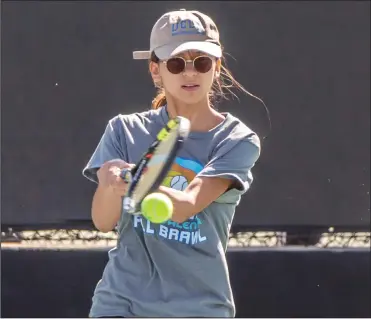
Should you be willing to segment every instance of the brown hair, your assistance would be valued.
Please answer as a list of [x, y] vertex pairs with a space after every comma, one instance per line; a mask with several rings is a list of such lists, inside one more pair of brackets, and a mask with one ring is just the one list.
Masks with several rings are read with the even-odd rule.
[[[158, 89], [158, 91], [156, 96], [153, 100], [152, 103], [152, 109], [157, 109], [161, 107], [166, 105], [167, 101], [166, 102], [166, 97], [164, 88], [159, 86], [155, 83], [155, 85]], [[158, 57], [156, 56], [154, 52], [152, 52], [151, 57], [149, 62], [159, 63], [160, 61]]]
[[[248, 91], [235, 79], [230, 70], [226, 66], [226, 61], [223, 56], [221, 59], [221, 68], [220, 77], [215, 80], [212, 86], [212, 89], [210, 93], [210, 101], [213, 106], [222, 99], [228, 99], [228, 94], [238, 99], [237, 95], [231, 89], [235, 88], [259, 100], [264, 104], [262, 100], [254, 95]], [[157, 109], [167, 104], [164, 88], [158, 86], [158, 91], [156, 96], [152, 102], [152, 108]], [[159, 58], [152, 51], [151, 57], [149, 62], [159, 63]]]

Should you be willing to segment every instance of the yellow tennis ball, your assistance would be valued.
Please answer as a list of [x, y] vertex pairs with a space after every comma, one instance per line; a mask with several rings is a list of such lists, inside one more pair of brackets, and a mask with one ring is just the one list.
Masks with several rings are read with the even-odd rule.
[[145, 197], [141, 204], [141, 211], [144, 217], [148, 219], [151, 222], [160, 224], [165, 222], [171, 218], [173, 211], [173, 206], [172, 202], [168, 196], [164, 194], [160, 193], [151, 193]]

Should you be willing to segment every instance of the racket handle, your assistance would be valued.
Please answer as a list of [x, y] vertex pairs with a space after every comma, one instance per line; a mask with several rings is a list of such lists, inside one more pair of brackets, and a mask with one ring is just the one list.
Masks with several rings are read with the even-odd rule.
[[120, 176], [126, 183], [131, 183], [132, 179], [132, 174], [131, 170], [126, 168], [121, 171]]

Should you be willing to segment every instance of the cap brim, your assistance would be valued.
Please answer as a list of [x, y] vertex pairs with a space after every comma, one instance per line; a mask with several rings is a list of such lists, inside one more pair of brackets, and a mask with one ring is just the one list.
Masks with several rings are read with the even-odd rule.
[[[189, 41], [191, 42], [177, 43], [171, 44], [160, 47], [155, 49], [154, 51], [157, 57], [161, 60], [165, 60], [177, 55], [186, 51], [194, 50], [199, 51], [218, 58], [222, 57], [222, 50], [220, 45], [211, 42], [203, 41]], [[144, 59], [150, 59], [151, 55], [151, 51], [133, 51], [133, 58], [137, 60]]]

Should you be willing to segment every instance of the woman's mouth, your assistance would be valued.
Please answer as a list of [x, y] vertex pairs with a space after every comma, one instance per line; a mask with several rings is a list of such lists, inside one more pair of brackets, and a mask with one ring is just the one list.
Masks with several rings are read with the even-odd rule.
[[198, 89], [199, 87], [199, 85], [195, 84], [185, 84], [187, 85], [182, 85], [182, 89], [186, 90], [187, 91], [194, 91]]

